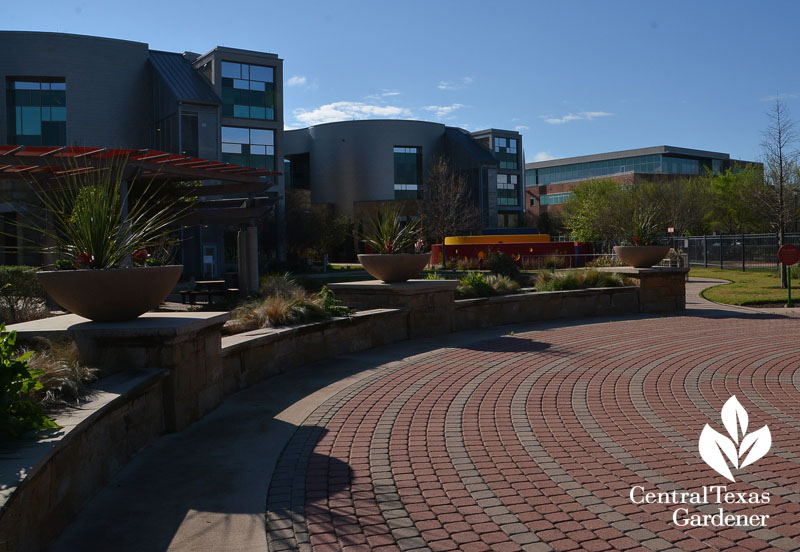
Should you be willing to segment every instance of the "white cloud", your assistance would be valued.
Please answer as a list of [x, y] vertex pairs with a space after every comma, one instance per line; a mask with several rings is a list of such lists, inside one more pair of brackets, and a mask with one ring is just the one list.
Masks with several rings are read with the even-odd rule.
[[448, 106], [437, 106], [433, 105], [424, 107], [425, 110], [433, 112], [436, 118], [450, 118], [453, 112], [465, 106], [459, 103], [455, 103]]
[[776, 100], [795, 99], [800, 98], [800, 94], [790, 93], [786, 94], [775, 94], [763, 97], [760, 101], [767, 102], [775, 102]]
[[534, 163], [535, 162], [545, 161], [549, 160], [557, 158], [556, 157], [550, 154], [549, 151], [540, 151], [535, 154], [533, 158]]
[[613, 115], [613, 113], [598, 111], [583, 111], [585, 112], [573, 113], [569, 113], [561, 117], [557, 117], [550, 115], [540, 117], [550, 124], [562, 124], [577, 120], [592, 120], [596, 118], [609, 116]]
[[521, 132], [529, 129], [529, 127], [525, 125], [518, 125], [514, 127], [514, 130], [518, 132]]
[[303, 86], [307, 84], [307, 78], [304, 76], [299, 76], [295, 75], [290, 77], [287, 82], [287, 86]]
[[471, 85], [474, 81], [474, 77], [462, 77], [458, 82], [441, 81], [437, 84], [437, 88], [444, 90], [459, 90]]
[[311, 110], [301, 109], [294, 109], [293, 114], [298, 121], [307, 126], [339, 121], [368, 119], [373, 118], [412, 118], [413, 114], [409, 109], [396, 106], [383, 106], [368, 104], [361, 102], [341, 101], [320, 106]]
[[396, 96], [401, 94], [401, 92], [392, 90], [388, 90], [384, 89], [381, 94], [381, 96], [387, 97], [392, 96]]

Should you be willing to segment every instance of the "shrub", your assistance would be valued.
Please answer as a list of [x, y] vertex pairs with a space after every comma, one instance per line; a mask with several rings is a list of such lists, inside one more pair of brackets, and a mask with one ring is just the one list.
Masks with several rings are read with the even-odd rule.
[[472, 258], [463, 258], [455, 261], [455, 267], [457, 271], [473, 270], [480, 269], [482, 264], [480, 259]]
[[40, 342], [42, 346], [33, 351], [28, 362], [31, 369], [39, 374], [38, 379], [42, 386], [32, 391], [30, 396], [45, 407], [64, 406], [76, 403], [88, 393], [87, 384], [96, 379], [97, 375], [97, 369], [86, 366], [81, 362], [76, 343], [69, 340], [50, 341], [42, 338]]
[[336, 299], [333, 291], [324, 285], [317, 294], [317, 295], [326, 311], [332, 316], [345, 316], [351, 313], [351, 309]]
[[16, 332], [6, 332], [4, 325], [0, 324], [0, 437], [4, 440], [18, 437], [30, 430], [54, 429], [60, 427], [45, 415], [43, 408], [31, 399], [28, 394], [43, 387], [37, 379], [39, 373], [35, 370], [30, 370], [28, 363], [31, 353], [26, 353], [20, 356], [15, 356], [13, 351], [16, 340]]
[[471, 272], [460, 279], [459, 284], [456, 291], [458, 296], [462, 298], [485, 297], [492, 296], [495, 292], [482, 273]]
[[325, 306], [324, 301], [319, 295], [309, 293], [304, 290], [300, 289], [289, 295], [275, 295], [251, 300], [236, 308], [231, 313], [232, 319], [225, 324], [224, 329], [226, 333], [235, 333], [257, 329], [330, 319], [331, 315]]
[[442, 275], [435, 271], [430, 271], [426, 273], [425, 279], [428, 280], [446, 280], [446, 278]]
[[35, 268], [24, 266], [0, 266], [0, 322], [13, 324], [44, 317], [48, 314], [44, 301], [46, 295], [37, 278]]
[[518, 280], [520, 276], [520, 269], [516, 262], [512, 257], [501, 252], [495, 252], [490, 255], [487, 261], [487, 269], [493, 274], [505, 276], [514, 280]]
[[486, 281], [492, 289], [495, 294], [499, 295], [516, 293], [519, 289], [520, 285], [514, 280], [507, 276], [495, 274], [486, 277]]
[[606, 272], [602, 272], [592, 269], [585, 270], [573, 270], [563, 274], [553, 274], [546, 272], [540, 273], [537, 279], [536, 285], [536, 289], [540, 291], [561, 291], [599, 287], [616, 287], [628, 285], [628, 281], [619, 275]]

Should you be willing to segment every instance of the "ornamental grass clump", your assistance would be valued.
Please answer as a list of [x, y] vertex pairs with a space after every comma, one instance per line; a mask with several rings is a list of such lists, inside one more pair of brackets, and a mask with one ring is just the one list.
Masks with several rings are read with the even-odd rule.
[[557, 273], [543, 272], [537, 277], [536, 286], [537, 291], [562, 291], [591, 288], [606, 287], [618, 287], [626, 285], [630, 285], [628, 281], [620, 275], [607, 272], [602, 272], [592, 269], [585, 270], [572, 270], [565, 273]]
[[495, 295], [503, 295], [517, 293], [520, 287], [519, 283], [513, 279], [507, 276], [495, 274], [493, 274], [486, 277], [486, 281], [493, 291]]
[[249, 300], [232, 310], [230, 319], [223, 327], [225, 334], [239, 333], [259, 329], [328, 320], [333, 316], [345, 316], [352, 311], [336, 299], [333, 291], [325, 286], [317, 293], [310, 293], [296, 283], [289, 273], [265, 276], [261, 282], [261, 296]]
[[470, 272], [460, 279], [456, 291], [456, 295], [460, 298], [488, 297], [494, 295], [494, 290], [482, 273], [476, 272]]
[[31, 392], [31, 397], [46, 408], [69, 406], [77, 404], [82, 399], [89, 394], [88, 384], [97, 378], [98, 369], [87, 366], [81, 361], [76, 343], [70, 340], [61, 340], [53, 341], [41, 338], [37, 347], [33, 350], [28, 362], [31, 369], [37, 372], [42, 387]]

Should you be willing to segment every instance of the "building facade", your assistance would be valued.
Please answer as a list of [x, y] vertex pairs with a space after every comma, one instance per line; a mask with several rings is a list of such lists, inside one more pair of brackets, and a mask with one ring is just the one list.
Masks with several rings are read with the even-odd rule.
[[[176, 154], [278, 171], [283, 154], [283, 61], [276, 54], [217, 47], [205, 54], [163, 52], [149, 49], [148, 44], [105, 38], [57, 33], [0, 31], [0, 51], [13, 54], [0, 57], [0, 105], [0, 142], [32, 146], [93, 146], [130, 149], [154, 149]], [[180, 255], [187, 275], [217, 277], [236, 270], [236, 235], [240, 228], [222, 224], [204, 224], [184, 228]], [[18, 182], [0, 182], [0, 227], [13, 227], [25, 201]], [[267, 257], [280, 256], [282, 204], [278, 202], [269, 221], [251, 221], [260, 227]], [[0, 246], [0, 263], [14, 264], [28, 261], [7, 236]], [[283, 198], [283, 178], [279, 175], [272, 190]]]
[[730, 154], [668, 146], [651, 147], [529, 163], [525, 165], [526, 210], [538, 222], [543, 215], [559, 214], [572, 194], [572, 190], [583, 181], [602, 178], [615, 180], [621, 183], [631, 183], [639, 179], [659, 180], [700, 175], [709, 171], [715, 174], [746, 165], [746, 161], [731, 159]]
[[394, 202], [404, 204], [410, 214], [421, 207], [414, 204], [423, 200], [426, 176], [437, 159], [446, 158], [453, 170], [465, 176], [485, 228], [518, 227], [524, 215], [522, 137], [518, 132], [492, 129], [474, 133], [432, 122], [405, 120], [362, 120], [330, 123], [285, 132], [284, 137], [287, 181], [290, 187], [309, 190], [311, 204], [330, 204], [338, 215], [352, 216], [356, 222], [366, 217], [381, 205]]

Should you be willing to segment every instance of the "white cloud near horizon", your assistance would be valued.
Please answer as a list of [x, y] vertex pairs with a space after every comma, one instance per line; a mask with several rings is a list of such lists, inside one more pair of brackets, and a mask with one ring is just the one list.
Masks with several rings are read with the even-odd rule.
[[569, 113], [561, 117], [556, 117], [551, 115], [543, 116], [544, 121], [550, 124], [562, 124], [573, 121], [580, 120], [592, 120], [596, 118], [605, 117], [614, 115], [613, 113], [598, 111], [582, 111], [584, 112], [573, 113]]
[[514, 130], [518, 132], [521, 132], [529, 129], [529, 127], [525, 125], [518, 125], [514, 127]]
[[455, 103], [448, 106], [439, 106], [433, 105], [429, 106], [425, 106], [424, 109], [433, 113], [436, 118], [451, 118], [453, 112], [459, 109], [464, 107], [464, 104]]
[[779, 94], [775, 94], [763, 97], [760, 101], [765, 102], [773, 102], [779, 99], [796, 99], [800, 98], [800, 94], [790, 93], [784, 94], [780, 93]]
[[549, 151], [540, 151], [535, 154], [532, 161], [537, 162], [551, 160], [556, 158], [555, 156], [551, 155]]
[[331, 122], [377, 118], [392, 118], [405, 119], [414, 117], [410, 109], [397, 106], [374, 105], [361, 102], [340, 101], [323, 105], [310, 110], [300, 108], [293, 111], [295, 119], [305, 125], [310, 126]]
[[437, 84], [437, 88], [443, 90], [459, 90], [464, 88], [470, 85], [474, 82], [474, 77], [463, 77], [457, 82], [451, 82], [442, 80]]
[[304, 76], [293, 75], [293, 76], [289, 78], [287, 82], [287, 86], [302, 86], [307, 84], [307, 78]]

